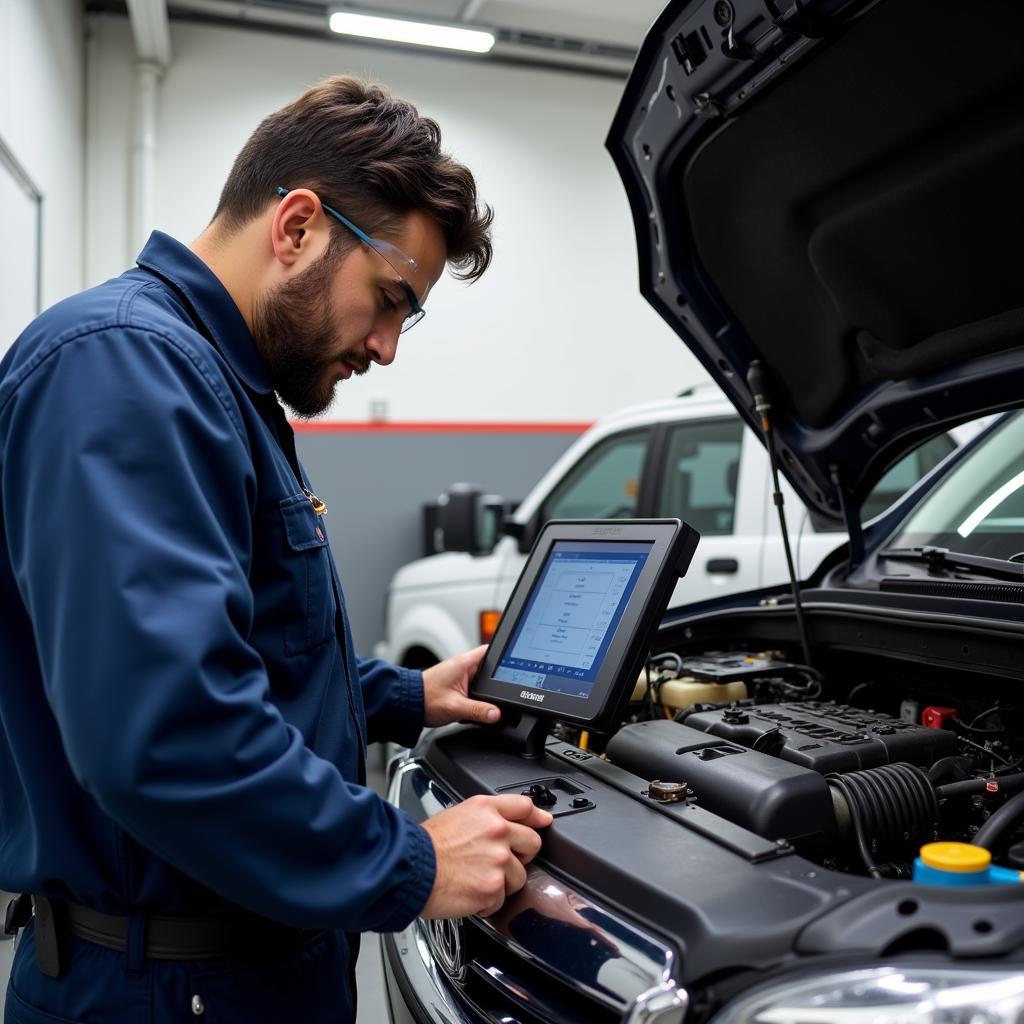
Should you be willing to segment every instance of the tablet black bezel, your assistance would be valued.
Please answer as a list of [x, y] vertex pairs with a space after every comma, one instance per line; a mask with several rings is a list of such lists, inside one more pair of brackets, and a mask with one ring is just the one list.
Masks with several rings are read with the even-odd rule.
[[[662, 616], [678, 578], [686, 572], [700, 536], [692, 528], [676, 519], [662, 520], [552, 521], [546, 524], [536, 540], [499, 623], [479, 671], [470, 688], [471, 696], [544, 719], [571, 722], [599, 732], [616, 725], [632, 692], [648, 648], [648, 637]], [[558, 541], [609, 543], [651, 543], [651, 548], [600, 667], [588, 699], [496, 680], [493, 675], [514, 635], [515, 628], [553, 548]], [[520, 696], [524, 692], [538, 695], [539, 700]]]

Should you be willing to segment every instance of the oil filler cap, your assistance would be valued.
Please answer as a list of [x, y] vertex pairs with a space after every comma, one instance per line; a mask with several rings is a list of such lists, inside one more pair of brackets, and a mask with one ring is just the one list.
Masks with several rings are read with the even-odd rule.
[[650, 799], [662, 803], [672, 803], [684, 801], [689, 792], [687, 783], [663, 782], [659, 780], [654, 780], [650, 782], [647, 794]]

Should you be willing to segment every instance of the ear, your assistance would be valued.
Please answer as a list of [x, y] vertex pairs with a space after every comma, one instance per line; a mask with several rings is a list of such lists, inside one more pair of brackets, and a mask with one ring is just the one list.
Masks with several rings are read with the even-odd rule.
[[272, 245], [276, 259], [287, 268], [293, 268], [299, 263], [309, 259], [312, 252], [317, 250], [324, 240], [326, 227], [319, 198], [315, 193], [307, 189], [294, 189], [281, 199], [274, 214], [271, 227]]

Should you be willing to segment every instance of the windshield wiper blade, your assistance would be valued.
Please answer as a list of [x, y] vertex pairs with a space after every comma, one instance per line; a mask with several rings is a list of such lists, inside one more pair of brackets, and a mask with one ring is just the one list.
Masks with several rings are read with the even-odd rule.
[[951, 551], [946, 548], [927, 546], [919, 547], [889, 548], [881, 550], [878, 554], [883, 558], [922, 562], [930, 568], [964, 568], [991, 577], [1024, 583], [1024, 564], [1014, 561], [986, 557]]

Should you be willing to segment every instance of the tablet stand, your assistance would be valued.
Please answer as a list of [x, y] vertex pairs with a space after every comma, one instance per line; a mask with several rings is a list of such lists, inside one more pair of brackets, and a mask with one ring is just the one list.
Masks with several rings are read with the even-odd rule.
[[[497, 728], [499, 735], [513, 746], [523, 759], [536, 760], [543, 755], [548, 732], [551, 724], [549, 720], [523, 711], [514, 722], [503, 720]], [[511, 717], [509, 710], [505, 709], [504, 716]]]

